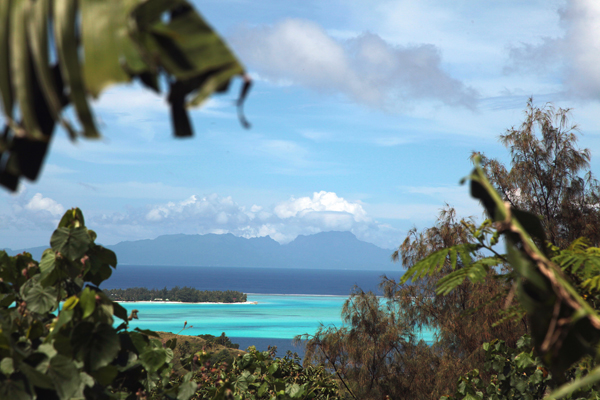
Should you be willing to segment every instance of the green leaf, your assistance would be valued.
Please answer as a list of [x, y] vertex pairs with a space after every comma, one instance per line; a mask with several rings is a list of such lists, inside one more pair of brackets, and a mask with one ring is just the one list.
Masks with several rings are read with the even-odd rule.
[[139, 356], [140, 361], [146, 370], [151, 373], [156, 371], [164, 365], [167, 359], [167, 353], [164, 348], [157, 348], [149, 347], [144, 351]]
[[46, 359], [35, 368], [34, 368], [26, 363], [22, 362], [19, 365], [19, 369], [27, 378], [29, 382], [33, 385], [37, 387], [46, 389], [55, 390], [55, 385], [51, 377], [47, 373], [50, 363], [49, 359]]
[[74, 208], [67, 210], [61, 219], [58, 226], [60, 228], [64, 227], [69, 228], [73, 228], [84, 227], [85, 225], [83, 214], [79, 208]]
[[70, 309], [71, 310], [65, 310], [63, 309], [59, 314], [58, 319], [52, 331], [52, 335], [56, 334], [59, 332], [63, 325], [67, 324], [67, 323], [71, 322], [72, 318], [73, 318], [74, 310]]
[[117, 355], [120, 348], [120, 342], [116, 331], [111, 325], [104, 323], [100, 323], [94, 324], [90, 322], [80, 322], [73, 330], [71, 337], [71, 344], [75, 353], [77, 354], [78, 359], [84, 362], [89, 371], [94, 371], [111, 363]]
[[60, 62], [61, 72], [66, 84], [70, 90], [70, 99], [73, 104], [79, 119], [84, 129], [82, 134], [89, 138], [97, 138], [100, 136], [96, 128], [93, 118], [86, 96], [86, 90], [84, 86], [78, 52], [78, 40], [76, 34], [77, 13], [78, 1], [54, 1], [54, 26], [55, 42]]
[[36, 82], [33, 78], [32, 73], [27, 41], [27, 28], [28, 24], [27, 15], [28, 0], [13, 0], [11, 19], [13, 25], [11, 30], [10, 43], [10, 50], [11, 74], [14, 84], [15, 93], [25, 130], [25, 134], [37, 140], [47, 140], [40, 128], [37, 113], [36, 115], [33, 95]]
[[72, 126], [65, 120], [60, 115], [62, 107], [53, 73], [50, 67], [49, 52], [48, 44], [50, 40], [48, 36], [48, 20], [51, 8], [51, 0], [38, 0], [30, 4], [31, 9], [28, 27], [28, 32], [30, 40], [32, 58], [34, 62], [35, 71], [40, 82], [40, 85], [47, 102], [49, 110], [53, 119], [60, 121], [62, 125], [67, 131], [71, 139], [75, 139], [76, 134]]
[[[189, 117], [185, 108], [187, 96], [192, 95], [191, 105], [199, 105], [213, 92], [226, 88], [231, 78], [235, 75], [243, 73], [243, 68], [229, 49], [220, 38], [193, 9], [187, 0], [155, 0], [145, 2], [136, 7], [131, 14], [136, 23], [129, 25], [134, 28], [130, 33], [142, 52], [145, 60], [154, 60], [176, 79], [171, 85], [168, 101], [171, 105], [175, 136], [191, 136], [192, 132]], [[177, 14], [166, 23], [161, 19], [162, 14], [177, 8]]]
[[114, 315], [119, 318], [125, 321], [129, 321], [128, 320], [127, 310], [117, 302], [113, 302]]
[[114, 268], [116, 268], [117, 264], [117, 257], [115, 253], [111, 250], [103, 247], [101, 246], [97, 246], [97, 256], [99, 259], [101, 263], [110, 265]]
[[71, 359], [63, 355], [57, 354], [50, 361], [48, 373], [55, 385], [57, 393], [61, 400], [65, 400], [73, 398], [80, 389], [81, 383], [79, 371]]
[[11, 26], [11, 19], [10, 19], [12, 0], [0, 1], [0, 96], [2, 103], [4, 114], [10, 118], [13, 116], [13, 97], [11, 81], [9, 47], [9, 34]]
[[585, 376], [586, 377], [576, 379], [563, 385], [551, 393], [546, 397], [547, 400], [551, 400], [558, 399], [568, 396], [576, 391], [589, 385], [595, 384], [595, 383], [600, 381], [600, 367], [596, 367]]
[[43, 286], [47, 286], [54, 285], [57, 279], [58, 275], [55, 271], [56, 265], [56, 256], [55, 252], [51, 249], [47, 249], [43, 252], [41, 261], [39, 265], [40, 271], [40, 280]]
[[153, 337], [158, 338], [160, 338], [160, 335], [157, 333], [151, 330], [145, 329], [135, 328], [134, 330], [144, 335]]
[[122, 0], [118, 1], [81, 1], [81, 18], [82, 40], [84, 54], [83, 74], [86, 88], [93, 97], [97, 97], [104, 88], [112, 84], [130, 81], [132, 77], [124, 68], [133, 73], [139, 73], [149, 68], [141, 57], [129, 35], [129, 31], [126, 28], [132, 9], [141, 1], [137, 0]]
[[80, 301], [79, 303], [81, 308], [83, 312], [82, 318], [86, 318], [90, 316], [94, 311], [96, 307], [96, 301], [95, 296], [96, 296], [95, 292], [88, 287], [86, 287], [81, 293], [80, 297]]
[[288, 394], [292, 399], [297, 398], [301, 398], [305, 391], [304, 388], [296, 383], [295, 383], [290, 386], [286, 387], [286, 394]]
[[4, 357], [0, 363], [0, 370], [4, 375], [9, 376], [14, 372], [13, 359], [8, 357]]
[[6, 379], [0, 381], [0, 399], [21, 400], [31, 400], [32, 396], [26, 391], [25, 382], [18, 380]]
[[90, 238], [85, 227], [73, 228], [59, 227], [54, 231], [50, 242], [52, 249], [56, 252], [60, 252], [62, 256], [71, 261], [79, 260], [83, 257], [89, 248], [90, 244]]
[[257, 393], [259, 397], [261, 397], [268, 391], [269, 387], [267, 383], [268, 382], [263, 382], [259, 388]]
[[194, 395], [195, 392], [198, 386], [195, 382], [186, 382], [181, 384], [180, 383], [177, 393], [177, 400], [187, 400]]
[[169, 339], [165, 344], [165, 347], [171, 349], [171, 350], [175, 350], [177, 343], [177, 338], [171, 338], [173, 339]]
[[27, 285], [22, 288], [25, 295], [24, 298], [27, 304], [27, 308], [33, 312], [43, 314], [54, 310], [58, 304], [57, 299], [58, 293], [57, 288], [52, 286], [44, 288], [38, 283], [33, 280], [30, 280]]
[[118, 374], [118, 368], [113, 365], [107, 365], [96, 370], [91, 373], [92, 377], [97, 380], [100, 385], [106, 386], [110, 385]]

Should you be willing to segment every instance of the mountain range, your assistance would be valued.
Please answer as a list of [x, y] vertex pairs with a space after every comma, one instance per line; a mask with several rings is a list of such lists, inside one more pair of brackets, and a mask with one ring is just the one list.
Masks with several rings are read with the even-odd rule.
[[[165, 235], [152, 239], [121, 242], [107, 247], [116, 253], [119, 264], [124, 265], [200, 266], [222, 267], [288, 268], [319, 269], [358, 269], [362, 270], [375, 269], [382, 270], [399, 268], [391, 262], [391, 250], [382, 249], [373, 244], [358, 240], [351, 232], [330, 231], [309, 235], [301, 235], [287, 244], [281, 244], [269, 237], [245, 238], [227, 234], [188, 235], [184, 234]], [[7, 254], [12, 255], [26, 251], [31, 252], [35, 260], [40, 260], [42, 253], [48, 246], [15, 250], [7, 249]]]

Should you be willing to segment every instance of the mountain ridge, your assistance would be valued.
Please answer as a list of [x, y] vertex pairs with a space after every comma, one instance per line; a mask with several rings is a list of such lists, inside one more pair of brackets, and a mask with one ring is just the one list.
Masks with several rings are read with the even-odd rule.
[[[391, 250], [383, 249], [373, 244], [358, 240], [355, 235], [347, 231], [330, 231], [307, 235], [300, 235], [287, 244], [281, 244], [270, 237], [243, 238], [230, 234], [175, 234], [161, 235], [154, 239], [145, 239], [121, 242], [106, 247], [116, 252], [119, 264], [128, 265], [231, 267], [331, 269], [384, 269], [392, 267]], [[12, 255], [27, 251], [31, 253], [35, 259], [39, 260], [45, 247], [41, 246], [32, 248], [15, 250], [7, 249], [7, 253]]]

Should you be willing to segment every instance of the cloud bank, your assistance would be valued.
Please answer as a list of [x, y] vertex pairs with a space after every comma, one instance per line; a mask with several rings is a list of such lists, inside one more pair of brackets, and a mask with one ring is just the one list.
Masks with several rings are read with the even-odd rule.
[[558, 73], [565, 91], [569, 96], [582, 99], [598, 99], [600, 95], [600, 34], [600, 2], [593, 0], [569, 0], [564, 7], [558, 10], [561, 25], [564, 31], [564, 35], [557, 37], [542, 37], [539, 43], [522, 43], [509, 49], [509, 60], [505, 68], [505, 73], [512, 73], [525, 72], [544, 75]]
[[27, 189], [21, 189], [13, 198], [11, 212], [4, 214], [0, 214], [0, 229], [11, 229], [16, 230], [22, 233], [25, 231], [34, 231], [55, 229], [65, 210], [64, 206], [49, 197], [44, 197], [41, 193], [37, 193], [27, 201]]
[[269, 236], [281, 243], [288, 243], [300, 235], [306, 235], [326, 231], [350, 231], [360, 239], [374, 243], [384, 247], [392, 248], [396, 246], [395, 230], [370, 218], [360, 203], [348, 201], [332, 192], [316, 192], [310, 197], [292, 198], [269, 207], [265, 207], [257, 205], [247, 208], [238, 204], [230, 197], [223, 197], [216, 194], [202, 197], [194, 195], [182, 201], [159, 204], [142, 209], [132, 209], [125, 213], [98, 215], [88, 218], [89, 224], [99, 225], [106, 229], [125, 233], [137, 238], [147, 238], [165, 234], [184, 233], [188, 234], [229, 233], [248, 238], [252, 237]]
[[299, 84], [320, 92], [335, 94], [341, 93], [356, 102], [378, 108], [388, 109], [391, 104], [408, 103], [414, 100], [432, 100], [441, 102], [447, 105], [474, 108], [478, 97], [477, 92], [451, 76], [443, 70], [440, 52], [436, 46], [429, 44], [398, 46], [390, 44], [377, 35], [368, 32], [346, 40], [337, 40], [315, 23], [299, 19], [288, 19], [271, 26], [249, 27], [240, 28], [230, 39], [230, 43], [238, 53], [262, 79], [281, 84]]

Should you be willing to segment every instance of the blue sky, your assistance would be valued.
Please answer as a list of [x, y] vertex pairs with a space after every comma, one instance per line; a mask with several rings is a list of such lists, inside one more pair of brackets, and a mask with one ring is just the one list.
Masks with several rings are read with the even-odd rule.
[[229, 94], [214, 97], [202, 108], [192, 112], [196, 136], [191, 139], [173, 139], [165, 100], [136, 86], [111, 87], [93, 106], [104, 138], [72, 144], [58, 131], [40, 181], [23, 183], [17, 194], [0, 193], [0, 238], [2, 246], [15, 249], [46, 244], [64, 210], [78, 205], [85, 213], [87, 225], [98, 233], [100, 243], [153, 238], [168, 233], [228, 233], [248, 237], [269, 235], [284, 244], [299, 235], [331, 230], [350, 230], [359, 238], [390, 249], [399, 245], [411, 227], [423, 228], [432, 225], [439, 210], [448, 202], [463, 216], [481, 216], [481, 208], [469, 198], [467, 188], [457, 183], [472, 168], [468, 158], [473, 150], [507, 161], [507, 152], [497, 141], [498, 135], [521, 121], [528, 96], [540, 105], [551, 100], [556, 106], [573, 108], [572, 116], [584, 135], [579, 144], [592, 150], [592, 170], [598, 172], [600, 145], [599, 115], [600, 81], [600, 4], [594, 0], [494, 1], [282, 1], [211, 0], [195, 2], [197, 8], [228, 41], [256, 81], [244, 109], [253, 126], [249, 131], [240, 127], [233, 104], [241, 82], [236, 82]]

